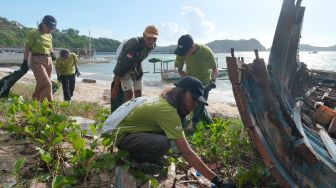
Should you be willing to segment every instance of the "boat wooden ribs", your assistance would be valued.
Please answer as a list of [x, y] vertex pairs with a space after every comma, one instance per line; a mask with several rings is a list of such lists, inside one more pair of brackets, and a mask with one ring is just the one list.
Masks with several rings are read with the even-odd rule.
[[229, 77], [241, 118], [251, 139], [262, 157], [265, 164], [281, 187], [308, 187], [331, 188], [336, 186], [335, 140], [328, 127], [335, 133], [336, 119], [331, 116], [327, 123], [321, 127], [314, 117], [319, 106], [324, 106], [332, 111], [335, 106], [332, 101], [336, 101], [336, 73], [331, 71], [315, 70], [309, 70], [305, 64], [299, 60], [298, 50], [305, 8], [301, 6], [301, 0], [284, 0], [282, 6], [269, 57], [268, 64], [258, 55], [258, 51], [255, 51], [256, 57], [252, 64], [245, 64], [240, 58], [233, 55], [235, 50], [231, 49], [231, 56], [226, 58]]

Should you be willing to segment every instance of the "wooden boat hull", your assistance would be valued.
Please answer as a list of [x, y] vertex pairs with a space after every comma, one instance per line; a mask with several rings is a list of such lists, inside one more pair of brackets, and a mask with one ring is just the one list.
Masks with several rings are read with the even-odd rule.
[[[309, 71], [304, 63], [300, 62], [298, 58], [298, 48], [305, 8], [301, 6], [301, 1], [288, 0], [284, 0], [281, 11], [270, 54], [268, 66], [263, 59], [259, 59], [257, 52], [256, 58], [252, 64], [246, 64], [240, 61], [240, 58], [236, 58], [232, 51], [232, 57], [226, 57], [229, 77], [231, 82], [236, 102], [243, 122], [251, 138], [262, 157], [265, 164], [281, 187], [336, 187], [336, 163], [327, 149], [325, 144], [315, 126], [316, 125], [312, 116], [315, 110], [314, 103], [320, 101], [323, 95], [327, 90], [336, 95], [336, 90], [329, 83], [335, 80], [329, 78], [329, 82], [325, 82], [323, 74]], [[320, 76], [318, 79], [316, 75]]]

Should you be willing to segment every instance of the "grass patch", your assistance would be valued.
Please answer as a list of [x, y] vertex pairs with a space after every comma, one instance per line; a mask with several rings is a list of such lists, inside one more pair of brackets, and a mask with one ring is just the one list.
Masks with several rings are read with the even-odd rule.
[[26, 99], [32, 99], [32, 95], [35, 89], [35, 85], [30, 83], [24, 83], [18, 82], [12, 87], [11, 92], [12, 92], [16, 94], [21, 96]]

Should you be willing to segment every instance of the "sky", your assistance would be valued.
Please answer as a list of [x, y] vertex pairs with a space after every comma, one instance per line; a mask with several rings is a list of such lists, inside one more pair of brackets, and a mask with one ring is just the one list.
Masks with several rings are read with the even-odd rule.
[[[160, 34], [160, 38], [157, 43], [161, 46], [176, 44], [179, 36], [186, 33], [191, 34], [196, 42], [201, 43], [206, 43], [214, 40], [231, 39], [235, 40], [255, 38], [261, 42], [268, 49], [271, 45], [278, 18], [282, 3], [282, 0], [121, 0], [59, 0], [55, 1], [45, 0], [0, 0], [0, 16], [5, 17], [10, 20], [17, 21], [28, 27], [36, 27], [38, 21], [39, 23], [44, 15], [50, 14], [56, 18], [58, 22], [57, 28], [61, 30], [69, 28], [73, 28], [79, 30], [81, 35], [89, 35], [89, 29], [92, 37], [103, 37], [116, 39], [121, 41], [136, 36], [140, 36], [147, 25], [154, 24], [159, 28]], [[301, 43], [319, 46], [329, 46], [336, 45], [336, 26], [335, 22], [336, 16], [336, 0], [303, 0], [302, 5], [306, 7]]]

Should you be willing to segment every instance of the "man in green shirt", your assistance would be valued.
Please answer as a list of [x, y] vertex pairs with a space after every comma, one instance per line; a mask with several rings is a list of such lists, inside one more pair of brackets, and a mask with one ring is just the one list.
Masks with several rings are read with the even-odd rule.
[[[206, 86], [204, 92], [204, 98], [207, 100], [210, 90], [216, 87], [215, 82], [218, 76], [218, 71], [215, 59], [213, 54], [210, 48], [205, 45], [199, 44], [195, 44], [191, 36], [187, 34], [182, 36], [179, 38], [177, 47], [175, 50], [176, 58], [175, 65], [178, 69], [179, 74], [183, 77], [188, 76], [193, 76], [199, 79]], [[192, 119], [193, 129], [199, 121], [201, 119], [209, 123], [213, 123], [211, 117], [206, 109], [204, 105], [200, 105], [194, 110]], [[186, 71], [183, 70], [185, 64], [186, 66]]]
[[[181, 123], [181, 119], [185, 118], [194, 108], [200, 104], [207, 104], [207, 103], [203, 96], [204, 88], [200, 80], [193, 77], [186, 77], [175, 83], [176, 87], [166, 91], [160, 97], [150, 100], [138, 105], [132, 110], [128, 114], [117, 126], [112, 133], [116, 142], [117, 149], [128, 151], [130, 157], [138, 163], [148, 162], [158, 164], [160, 164], [162, 156], [165, 155], [170, 147], [170, 141], [174, 141], [180, 154], [184, 157], [189, 164], [218, 187], [223, 188], [236, 188], [235, 184], [224, 180], [205, 165], [204, 163], [191, 148], [185, 136]], [[120, 113], [119, 110], [113, 113]]]
[[55, 66], [58, 79], [58, 80], [62, 82], [63, 93], [65, 102], [66, 101], [70, 101], [74, 91], [75, 87], [75, 81], [76, 83], [75, 75], [79, 76], [80, 74], [77, 65], [79, 61], [77, 55], [73, 53], [66, 49], [62, 49], [60, 52], [60, 56], [56, 60]]
[[117, 99], [119, 93], [120, 87], [124, 93], [124, 102], [130, 100], [134, 97], [138, 97], [142, 96], [142, 86], [143, 88], [142, 79], [143, 75], [142, 62], [156, 46], [156, 41], [159, 35], [158, 30], [155, 26], [151, 25], [146, 27], [142, 37], [138, 37], [132, 38], [123, 44], [120, 54], [118, 55], [117, 62], [116, 66], [113, 72], [115, 74], [113, 86], [111, 89], [111, 103]]

